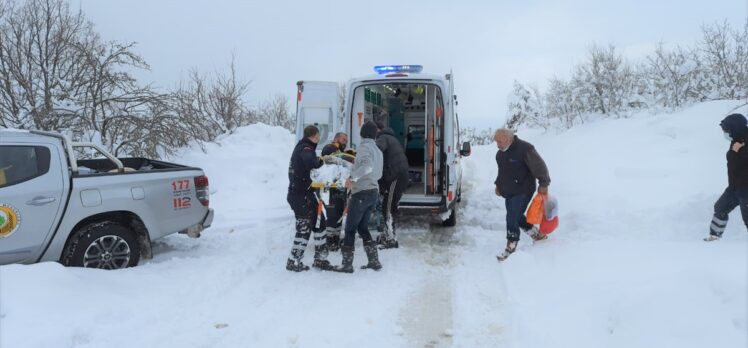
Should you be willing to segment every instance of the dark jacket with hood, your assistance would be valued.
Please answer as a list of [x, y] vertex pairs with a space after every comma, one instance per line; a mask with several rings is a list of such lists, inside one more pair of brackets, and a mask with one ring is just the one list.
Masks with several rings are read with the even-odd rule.
[[310, 175], [311, 170], [321, 167], [323, 163], [316, 155], [316, 144], [307, 138], [303, 138], [298, 142], [293, 151], [290, 161], [288, 170], [289, 184], [288, 190], [289, 194], [305, 194], [310, 190], [310, 186], [312, 182]]
[[515, 136], [513, 141], [506, 151], [497, 150], [496, 160], [498, 167], [498, 174], [495, 184], [503, 197], [507, 197], [519, 194], [525, 194], [532, 195], [536, 188], [536, 179], [541, 186], [547, 187], [551, 182], [546, 164], [537, 152], [532, 144], [522, 140]]
[[384, 168], [382, 177], [382, 181], [388, 183], [393, 181], [400, 177], [404, 177], [407, 176], [409, 165], [404, 149], [402, 145], [395, 136], [394, 131], [390, 128], [385, 128], [378, 133], [376, 140], [376, 144], [382, 152], [384, 157]]
[[[748, 122], [744, 116], [740, 114], [731, 114], [724, 119], [720, 124], [723, 130], [729, 134], [732, 140], [726, 155], [727, 163], [729, 188], [744, 190], [748, 190], [748, 144], [745, 143], [748, 141]], [[732, 146], [736, 143], [740, 143], [747, 144], [737, 152], [733, 151]]]

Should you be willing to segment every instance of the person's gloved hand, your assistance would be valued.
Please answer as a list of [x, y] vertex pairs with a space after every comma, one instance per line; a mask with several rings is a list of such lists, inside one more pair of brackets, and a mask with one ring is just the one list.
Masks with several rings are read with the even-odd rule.
[[546, 195], [548, 192], [548, 187], [546, 186], [539, 186], [537, 192], [542, 195]]

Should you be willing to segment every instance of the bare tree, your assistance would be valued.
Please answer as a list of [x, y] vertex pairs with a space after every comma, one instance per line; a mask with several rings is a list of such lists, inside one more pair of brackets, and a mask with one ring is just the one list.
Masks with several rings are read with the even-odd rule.
[[620, 54], [616, 53], [615, 47], [610, 45], [606, 48], [594, 45], [590, 48], [588, 62], [577, 66], [575, 73], [579, 91], [585, 94], [588, 111], [603, 114], [620, 114], [628, 109], [627, 101], [634, 94], [638, 76]]
[[235, 64], [236, 57], [233, 54], [227, 73], [216, 72], [214, 80], [209, 95], [209, 103], [215, 117], [219, 124], [224, 128], [224, 132], [233, 132], [237, 127], [251, 123], [248, 110], [245, 106], [243, 99], [249, 88], [249, 82], [238, 80]]
[[544, 105], [543, 96], [536, 86], [532, 86], [528, 89], [517, 81], [514, 81], [514, 87], [512, 92], [509, 97], [508, 104], [508, 113], [505, 127], [516, 130], [522, 125], [526, 124], [533, 127], [540, 127], [547, 129], [549, 125], [548, 119]]
[[258, 114], [260, 122], [275, 126], [280, 126], [291, 131], [295, 130], [295, 117], [292, 117], [289, 109], [287, 96], [279, 93], [260, 104]]
[[192, 69], [187, 80], [180, 83], [176, 91], [172, 94], [174, 111], [185, 123], [199, 126], [200, 130], [195, 135], [199, 140], [208, 141], [214, 140], [218, 135], [232, 132], [238, 127], [257, 122], [257, 118], [246, 105], [243, 99], [249, 88], [249, 82], [240, 80], [237, 76], [233, 57], [227, 73], [217, 72], [211, 77], [203, 75], [196, 69]]
[[646, 58], [647, 63], [643, 70], [652, 95], [654, 104], [663, 106], [672, 110], [697, 100], [699, 96], [698, 76], [702, 68], [696, 53], [692, 50], [680, 47], [670, 50], [666, 49], [663, 43], [659, 43], [654, 53]]
[[3, 0], [0, 30], [0, 109], [4, 125], [22, 128], [32, 128], [46, 130], [54, 130], [76, 126], [77, 118], [75, 102], [72, 97], [82, 85], [77, 78], [85, 68], [75, 44], [79, 38], [91, 35], [93, 27], [80, 12], [72, 14], [66, 2], [55, 0], [29, 0], [16, 7], [13, 0]]
[[748, 93], [748, 20], [742, 31], [734, 29], [726, 21], [720, 24], [702, 26], [703, 39], [697, 44], [702, 59], [708, 71], [704, 76], [710, 88], [707, 99], [736, 99], [745, 98]]
[[[88, 41], [78, 45], [86, 68], [78, 80], [85, 86], [78, 98], [78, 103], [81, 107], [80, 114], [86, 124], [86, 129], [91, 130], [89, 137], [94, 136], [98, 137], [101, 143], [112, 150], [128, 139], [129, 129], [118, 127], [123, 124], [122, 119], [141, 119], [146, 120], [150, 118], [150, 104], [165, 97], [154, 92], [150, 86], [140, 86], [137, 81], [130, 73], [133, 69], [149, 69], [148, 64], [138, 55], [131, 51], [134, 43], [121, 44], [117, 43], [100, 43], [97, 36], [91, 36]], [[124, 123], [137, 121], [129, 120]]]

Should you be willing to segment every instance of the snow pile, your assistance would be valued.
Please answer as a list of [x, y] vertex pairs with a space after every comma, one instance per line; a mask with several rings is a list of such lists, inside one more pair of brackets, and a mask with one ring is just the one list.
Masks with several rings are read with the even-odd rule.
[[547, 240], [533, 244], [527, 235], [523, 235], [517, 252], [499, 266], [486, 265], [488, 256], [498, 254], [505, 244], [504, 203], [493, 192], [496, 145], [475, 148], [465, 165], [465, 172], [473, 186], [459, 223], [474, 226], [458, 236], [468, 247], [462, 256], [465, 266], [458, 274], [459, 322], [465, 322], [459, 342], [465, 347], [477, 342], [492, 346], [485, 334], [509, 346], [530, 347], [745, 347], [748, 343], [748, 235], [738, 210], [732, 212], [723, 240], [708, 244], [700, 240], [708, 234], [714, 203], [727, 185], [725, 155], [729, 145], [720, 134], [719, 121], [736, 106], [736, 102], [713, 102], [698, 105], [678, 113], [654, 116], [642, 115], [622, 120], [607, 120], [585, 125], [557, 135], [523, 131], [518, 136], [533, 143], [548, 164], [552, 180], [550, 190], [563, 206], [560, 215], [561, 226]]

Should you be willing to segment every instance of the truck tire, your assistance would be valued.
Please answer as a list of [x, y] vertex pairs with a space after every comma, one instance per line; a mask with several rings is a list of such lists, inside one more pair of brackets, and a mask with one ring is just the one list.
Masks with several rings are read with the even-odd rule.
[[118, 269], [136, 266], [140, 258], [140, 247], [135, 233], [126, 227], [116, 222], [107, 221], [87, 225], [77, 231], [68, 242], [63, 255], [62, 263], [67, 266], [107, 269]]
[[442, 224], [445, 227], [454, 227], [456, 224], [457, 209], [456, 204], [455, 206], [451, 211], [450, 215], [448, 219], [443, 221]]

